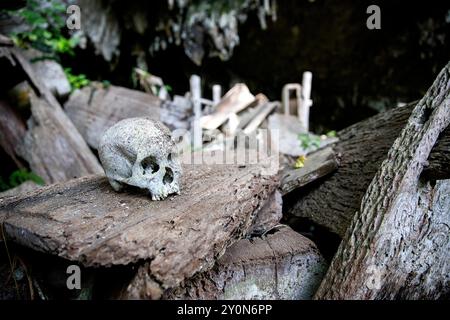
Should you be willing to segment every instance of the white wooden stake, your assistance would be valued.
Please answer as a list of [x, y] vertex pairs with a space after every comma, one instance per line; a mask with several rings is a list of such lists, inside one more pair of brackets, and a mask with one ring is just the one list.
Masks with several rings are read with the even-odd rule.
[[190, 78], [190, 89], [192, 102], [193, 106], [194, 116], [193, 131], [194, 149], [197, 150], [202, 147], [202, 131], [200, 123], [200, 119], [202, 114], [201, 109], [201, 78], [197, 75], [192, 75]]
[[222, 89], [220, 85], [213, 85], [212, 90], [213, 101], [214, 105], [217, 105], [220, 101], [222, 97]]
[[290, 102], [290, 91], [295, 91], [296, 96], [297, 110], [300, 108], [301, 100], [301, 88], [300, 84], [296, 83], [291, 83], [285, 85], [282, 90], [282, 99], [284, 114], [286, 115], [290, 115], [290, 110], [289, 106]]
[[312, 101], [310, 98], [312, 82], [312, 73], [308, 71], [304, 71], [302, 79], [302, 84], [301, 88], [302, 88], [301, 98], [302, 100], [298, 110], [299, 119], [307, 132], [309, 131], [309, 110], [312, 105]]

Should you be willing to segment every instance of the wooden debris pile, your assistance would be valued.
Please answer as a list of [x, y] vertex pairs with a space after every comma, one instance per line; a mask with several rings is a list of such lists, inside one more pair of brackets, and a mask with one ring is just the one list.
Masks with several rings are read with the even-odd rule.
[[[161, 96], [120, 87], [94, 83], [70, 95], [62, 108], [64, 94], [50, 81], [43, 83], [44, 77], [7, 38], [0, 36], [0, 65], [11, 77], [0, 79], [0, 146], [8, 161], [18, 168], [29, 168], [49, 184], [43, 187], [29, 182], [0, 195], [0, 224], [4, 241], [32, 250], [37, 257], [29, 263], [45, 264], [43, 270], [66, 273], [44, 262], [55, 256], [66, 264], [78, 264], [88, 278], [83, 296], [128, 299], [348, 299], [443, 298], [450, 296], [449, 266], [450, 150], [450, 64], [446, 66], [422, 100], [375, 116], [308, 146], [298, 138], [317, 139], [308, 130], [311, 74], [305, 73], [302, 85], [289, 84], [284, 87], [282, 103], [271, 101], [262, 94], [253, 95], [245, 84], [237, 84], [222, 96], [220, 86], [213, 86], [213, 100], [202, 98], [200, 77], [190, 78], [191, 92], [169, 99], [167, 92]], [[129, 117], [148, 117], [161, 120], [173, 130], [190, 131], [194, 160], [197, 156], [204, 161], [183, 163], [182, 193], [161, 201], [151, 201], [148, 195], [132, 188], [120, 193], [112, 191], [96, 156], [100, 136], [114, 123]], [[227, 145], [241, 135], [259, 137], [264, 128], [278, 132], [279, 146], [268, 143], [284, 164], [273, 171], [265, 171], [261, 163], [243, 164], [212, 163], [213, 156], [225, 156]], [[343, 241], [330, 257], [330, 266], [319, 251], [324, 246], [313, 231], [319, 227]], [[40, 277], [32, 283], [43, 300], [47, 296], [39, 285]], [[294, 219], [300, 219], [309, 229], [301, 235]], [[105, 282], [100, 280], [104, 274], [115, 276]]]
[[[133, 189], [119, 194], [111, 189], [95, 154], [102, 133], [117, 121], [132, 117], [148, 117], [162, 120], [173, 129], [191, 129], [197, 115], [192, 94], [163, 101], [152, 94], [115, 86], [96, 83], [72, 92], [62, 108], [60, 104], [65, 95], [50, 81], [43, 83], [42, 66], [36, 68], [18, 49], [3, 41], [0, 47], [0, 60], [6, 71], [20, 75], [5, 82], [0, 101], [0, 130], [2, 150], [18, 168], [29, 168], [43, 179], [47, 185], [42, 187], [30, 182], [0, 194], [0, 221], [4, 240], [41, 253], [29, 263], [42, 264], [50, 254], [83, 268], [83, 272], [99, 274], [124, 267], [128, 276], [115, 280], [118, 291], [102, 292], [105, 297], [128, 299], [168, 299], [191, 296], [199, 278], [221, 274], [224, 269], [229, 274], [219, 283], [209, 283], [210, 289], [196, 293], [195, 298], [292, 298], [311, 299], [324, 274], [327, 264], [314, 243], [286, 226], [279, 226], [282, 215], [282, 199], [277, 171], [263, 174], [260, 165], [216, 165], [199, 164], [185, 165], [181, 194], [160, 202], [152, 201], [147, 195]], [[248, 133], [256, 131], [278, 104], [269, 102], [263, 95], [253, 96], [245, 85], [237, 85], [221, 98], [220, 88], [215, 87], [215, 103], [201, 99], [205, 131], [214, 126], [228, 136], [232, 128], [229, 121], [233, 114], [242, 118], [235, 128]], [[41, 289], [49, 285], [36, 278], [34, 283], [41, 298], [53, 296]]]

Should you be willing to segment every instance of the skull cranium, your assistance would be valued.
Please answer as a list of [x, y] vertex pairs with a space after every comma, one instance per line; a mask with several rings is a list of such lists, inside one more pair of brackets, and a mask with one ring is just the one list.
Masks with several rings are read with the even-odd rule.
[[124, 184], [148, 190], [153, 200], [162, 200], [170, 194], [180, 192], [180, 186], [181, 166], [177, 157], [176, 146], [172, 140], [170, 130], [160, 122], [149, 118], [130, 118], [120, 121], [106, 130], [101, 139], [99, 147], [99, 154], [100, 160], [111, 185], [116, 191], [120, 191]]

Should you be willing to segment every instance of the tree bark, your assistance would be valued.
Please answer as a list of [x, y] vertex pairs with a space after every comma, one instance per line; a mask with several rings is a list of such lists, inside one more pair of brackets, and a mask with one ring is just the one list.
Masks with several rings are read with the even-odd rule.
[[450, 216], [448, 210], [450, 206], [450, 181], [438, 181], [434, 184], [421, 181], [420, 176], [428, 157], [440, 134], [450, 124], [450, 62], [441, 72], [427, 93], [415, 107], [407, 123], [394, 143], [369, 186], [362, 200], [360, 210], [356, 212], [349, 228], [316, 295], [318, 299], [437, 299], [450, 296], [450, 239], [449, 234]]
[[[412, 103], [405, 106], [392, 109], [351, 126], [338, 133], [339, 141], [332, 146], [337, 156], [339, 165], [336, 171], [323, 179], [311, 183], [288, 194], [284, 198], [287, 216], [294, 216], [308, 218], [342, 237], [349, 225], [354, 213], [358, 210], [363, 196], [398, 134], [405, 125], [416, 103]], [[439, 140], [432, 150], [423, 172], [424, 178], [436, 180], [450, 178], [450, 128], [447, 128], [440, 136]]]

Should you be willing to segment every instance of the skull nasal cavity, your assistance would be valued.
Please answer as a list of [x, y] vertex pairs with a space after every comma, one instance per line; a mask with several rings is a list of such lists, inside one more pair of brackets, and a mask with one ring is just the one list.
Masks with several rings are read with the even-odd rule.
[[173, 172], [171, 168], [167, 167], [166, 168], [165, 167], [166, 171], [166, 172], [163, 178], [163, 182], [164, 184], [168, 184], [172, 182], [174, 179]]
[[149, 170], [152, 173], [154, 173], [158, 171], [160, 167], [159, 166], [157, 162], [155, 157], [151, 156], [149, 156], [142, 161], [143, 173], [144, 174], [148, 173]]

